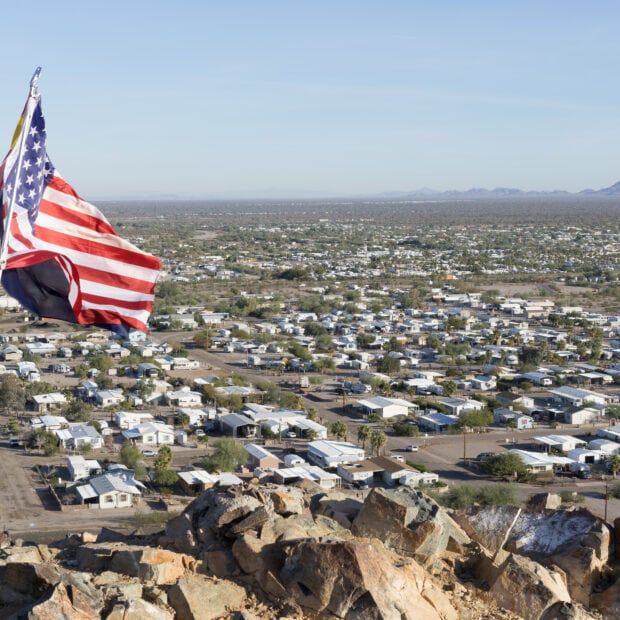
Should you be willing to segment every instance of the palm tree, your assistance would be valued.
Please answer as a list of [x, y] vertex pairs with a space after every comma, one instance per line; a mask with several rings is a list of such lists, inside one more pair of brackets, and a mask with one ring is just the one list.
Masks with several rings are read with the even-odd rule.
[[365, 449], [365, 442], [371, 438], [371, 427], [367, 425], [361, 425], [358, 429], [357, 434], [358, 442], [362, 442], [362, 448]]
[[387, 442], [387, 435], [382, 431], [377, 430], [373, 430], [370, 437], [371, 453], [374, 453], [375, 449], [378, 457], [380, 450]]
[[616, 478], [616, 474], [620, 469], [620, 455], [614, 454], [609, 457], [608, 462], [608, 466], [612, 473], [614, 479]]
[[343, 438], [346, 440], [348, 430], [346, 424], [341, 421], [337, 421], [332, 423], [330, 427], [330, 432], [338, 438]]

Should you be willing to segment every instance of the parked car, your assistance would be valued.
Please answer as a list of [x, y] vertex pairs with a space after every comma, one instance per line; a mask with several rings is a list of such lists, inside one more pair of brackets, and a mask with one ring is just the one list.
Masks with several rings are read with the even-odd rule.
[[414, 444], [410, 444], [406, 447], [406, 451], [411, 452], [417, 452], [418, 450], [418, 446]]
[[203, 429], [199, 428], [200, 429], [196, 429], [194, 433], [195, 436], [205, 436], [205, 432]]
[[146, 457], [153, 457], [157, 456], [157, 452], [155, 450], [149, 449], [144, 449], [146, 450], [142, 450], [142, 455]]

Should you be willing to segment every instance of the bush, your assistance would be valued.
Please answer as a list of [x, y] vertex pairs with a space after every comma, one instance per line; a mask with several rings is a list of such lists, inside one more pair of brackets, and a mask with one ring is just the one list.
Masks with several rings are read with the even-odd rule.
[[407, 460], [406, 464], [420, 472], [425, 473], [432, 473], [432, 470], [427, 467], [427, 466]]
[[494, 476], [508, 478], [512, 478], [516, 475], [517, 480], [527, 479], [528, 475], [528, 470], [520, 456], [516, 453], [506, 452], [487, 457], [481, 464], [482, 469], [489, 475]]
[[447, 507], [455, 509], [463, 509], [475, 504], [483, 506], [503, 506], [516, 504], [516, 494], [513, 485], [490, 485], [476, 486], [464, 484], [453, 486], [443, 501]]
[[405, 423], [393, 423], [393, 430], [397, 436], [409, 436], [407, 437], [417, 436], [419, 432], [417, 426], [411, 424]]
[[575, 492], [563, 491], [560, 495], [562, 503], [583, 503], [585, 498], [581, 495]]

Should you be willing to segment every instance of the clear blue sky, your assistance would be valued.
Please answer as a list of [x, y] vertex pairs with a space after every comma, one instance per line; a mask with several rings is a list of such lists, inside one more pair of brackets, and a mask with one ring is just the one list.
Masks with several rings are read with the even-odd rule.
[[58, 170], [85, 198], [262, 196], [349, 195], [430, 187], [438, 190], [506, 186], [537, 190], [599, 188], [620, 180], [620, 35], [620, 3], [614, 1], [528, 0], [519, 1], [313, 0], [301, 1], [131, 0], [34, 2], [2, 6], [3, 96], [0, 100], [0, 150], [5, 151], [27, 94], [29, 78], [37, 64], [43, 67], [40, 84], [48, 130], [48, 152]]

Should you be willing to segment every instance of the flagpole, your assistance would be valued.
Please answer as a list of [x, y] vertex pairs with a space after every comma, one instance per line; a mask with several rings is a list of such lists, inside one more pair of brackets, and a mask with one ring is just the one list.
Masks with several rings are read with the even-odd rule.
[[[6, 216], [4, 219], [4, 226], [2, 242], [0, 249], [0, 276], [6, 265], [7, 259], [6, 257], [11, 223], [12, 213], [13, 213], [17, 195], [17, 186], [18, 172], [21, 168], [24, 154], [24, 146], [27, 133], [24, 126], [28, 114], [25, 114], [22, 120], [21, 134], [17, 160], [15, 181], [7, 208]], [[41, 97], [38, 91], [38, 85], [41, 68], [40, 66], [36, 68], [30, 82], [30, 89], [29, 96], [37, 100]]]

